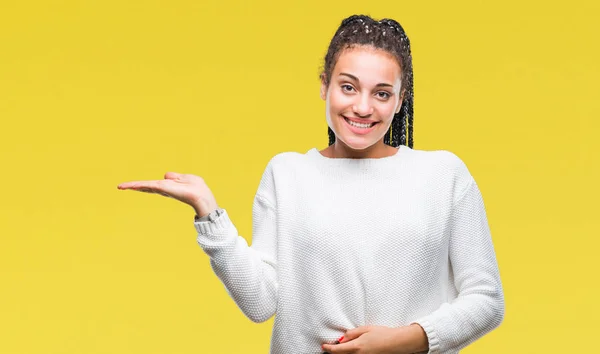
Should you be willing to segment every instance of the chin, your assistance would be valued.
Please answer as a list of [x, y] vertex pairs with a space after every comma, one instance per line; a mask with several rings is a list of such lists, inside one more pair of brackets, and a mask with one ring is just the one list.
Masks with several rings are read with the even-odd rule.
[[377, 143], [380, 140], [374, 136], [373, 132], [369, 134], [365, 135], [358, 135], [351, 133], [353, 132], [345, 131], [344, 130], [345, 127], [341, 127], [342, 133], [343, 134], [337, 135], [339, 140], [340, 139], [345, 145], [354, 150], [363, 150], [368, 148]]
[[376, 143], [376, 141], [371, 141], [371, 139], [367, 139], [353, 136], [343, 136], [339, 139], [350, 148], [354, 150], [362, 150], [366, 149], [370, 147]]

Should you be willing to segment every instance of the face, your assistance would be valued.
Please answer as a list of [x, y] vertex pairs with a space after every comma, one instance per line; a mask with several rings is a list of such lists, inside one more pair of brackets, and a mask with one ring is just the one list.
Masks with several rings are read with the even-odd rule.
[[321, 91], [321, 98], [326, 101], [326, 116], [328, 125], [336, 135], [336, 143], [340, 143], [353, 150], [363, 150], [380, 144], [384, 146], [383, 137], [389, 130], [394, 114], [399, 112], [402, 103], [401, 84], [401, 70], [399, 64], [393, 56], [385, 51], [364, 46], [359, 46], [354, 48], [346, 49], [341, 53], [333, 69], [329, 85], [322, 80]]

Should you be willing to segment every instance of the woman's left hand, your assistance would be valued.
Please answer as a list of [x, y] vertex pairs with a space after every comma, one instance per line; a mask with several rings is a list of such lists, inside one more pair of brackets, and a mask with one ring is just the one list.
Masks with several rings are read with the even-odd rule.
[[333, 354], [407, 354], [413, 353], [402, 346], [407, 340], [403, 330], [406, 327], [393, 328], [382, 326], [362, 326], [346, 331], [340, 344], [322, 344], [323, 351]]

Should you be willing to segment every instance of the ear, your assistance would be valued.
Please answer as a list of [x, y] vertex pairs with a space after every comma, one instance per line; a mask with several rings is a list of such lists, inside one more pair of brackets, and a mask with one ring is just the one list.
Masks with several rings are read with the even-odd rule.
[[328, 89], [325, 78], [325, 73], [322, 73], [320, 77], [321, 79], [320, 97], [324, 100], [326, 100], [327, 96], [327, 89]]
[[396, 108], [395, 112], [396, 114], [399, 113], [400, 110], [402, 105], [405, 93], [405, 89], [403, 89], [401, 93], [400, 99]]

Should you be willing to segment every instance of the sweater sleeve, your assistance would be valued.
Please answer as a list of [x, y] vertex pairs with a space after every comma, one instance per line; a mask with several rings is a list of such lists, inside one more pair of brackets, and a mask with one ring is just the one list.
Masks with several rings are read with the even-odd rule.
[[246, 316], [255, 323], [264, 322], [273, 316], [276, 311], [278, 284], [277, 277], [276, 243], [277, 243], [276, 213], [274, 199], [274, 192], [270, 162], [265, 171], [254, 199], [252, 211], [252, 243], [250, 247], [245, 239], [239, 235], [226, 210], [213, 222], [193, 222], [197, 232], [197, 242], [210, 258], [210, 265], [225, 287], [228, 293]]
[[469, 175], [470, 179], [466, 187], [455, 202], [451, 218], [451, 233], [449, 247], [449, 256], [454, 278], [454, 284], [458, 292], [456, 299], [449, 303], [443, 303], [436, 311], [413, 322], [418, 324], [424, 329], [429, 341], [429, 354], [455, 352], [468, 345], [500, 325], [504, 317], [504, 297], [493, 244], [481, 193], [474, 179]]

